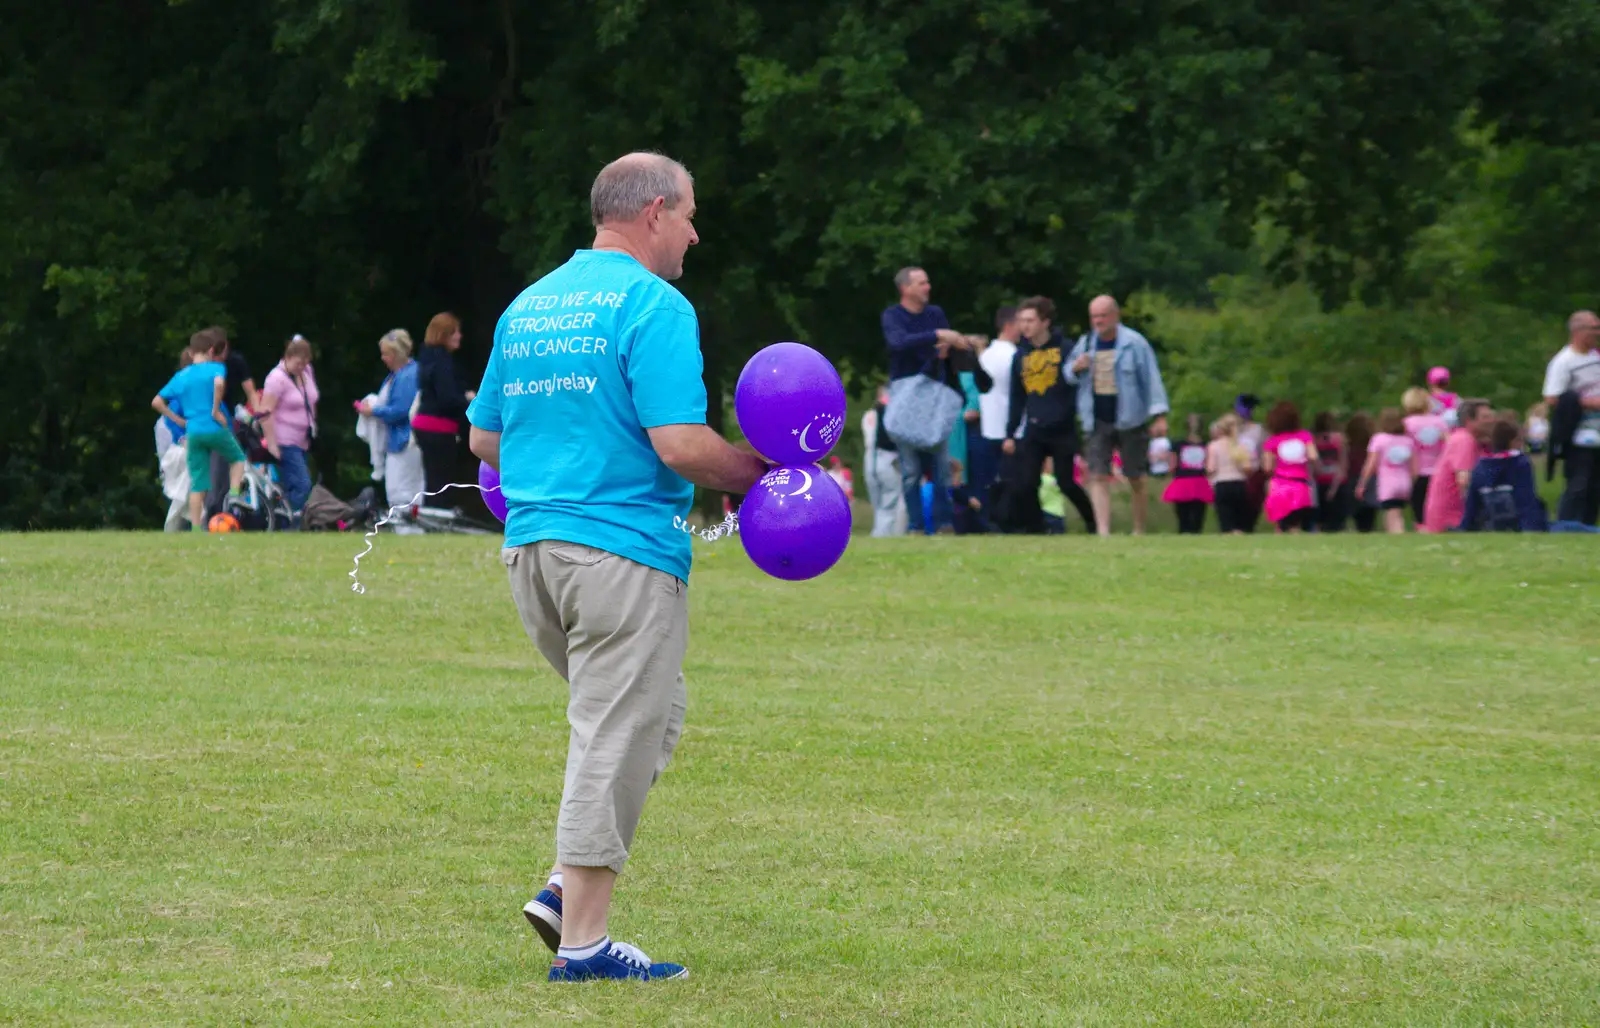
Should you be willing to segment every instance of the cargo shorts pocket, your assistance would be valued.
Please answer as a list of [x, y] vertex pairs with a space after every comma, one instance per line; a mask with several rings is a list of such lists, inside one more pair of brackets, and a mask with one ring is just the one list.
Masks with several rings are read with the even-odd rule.
[[545, 552], [552, 558], [565, 564], [582, 567], [592, 567], [616, 556], [610, 552], [586, 545], [562, 542], [551, 544]]

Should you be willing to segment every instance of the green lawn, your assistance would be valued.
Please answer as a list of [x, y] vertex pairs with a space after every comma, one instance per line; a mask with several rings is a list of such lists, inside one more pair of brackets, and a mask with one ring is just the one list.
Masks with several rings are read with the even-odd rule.
[[1600, 1006], [1600, 545], [1581, 537], [856, 539], [840, 568], [814, 583], [787, 585], [758, 576], [733, 540], [702, 550], [694, 580], [689, 724], [675, 764], [651, 800], [613, 920], [614, 935], [691, 966], [691, 980], [657, 986], [548, 986], [548, 957], [519, 914], [549, 862], [565, 744], [563, 689], [520, 633], [492, 540], [384, 537], [366, 565], [367, 596], [348, 590], [353, 537], [99, 535], [0, 536], [0, 1022], [19, 1024], [1013, 1024], [1596, 1025]]

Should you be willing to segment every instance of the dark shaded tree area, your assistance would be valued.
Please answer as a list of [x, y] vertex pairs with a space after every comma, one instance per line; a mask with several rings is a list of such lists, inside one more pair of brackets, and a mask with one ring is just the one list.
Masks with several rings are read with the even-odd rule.
[[148, 405], [190, 332], [215, 321], [228, 327], [262, 379], [294, 331], [313, 339], [325, 401], [320, 466], [337, 487], [363, 477], [348, 404], [378, 384], [377, 336], [399, 324], [417, 336], [435, 310], [454, 309], [466, 323], [465, 365], [481, 368], [497, 314], [520, 287], [588, 241], [586, 189], [599, 166], [628, 149], [662, 149], [695, 171], [703, 241], [680, 284], [702, 314], [708, 387], [725, 391], [749, 352], [780, 336], [806, 339], [863, 377], [881, 365], [876, 313], [891, 297], [886, 278], [904, 262], [930, 266], [940, 303], [974, 329], [997, 300], [1044, 291], [1071, 311], [1098, 290], [1154, 289], [1182, 302], [1207, 303], [1213, 275], [1239, 271], [1263, 223], [1274, 227], [1268, 265], [1280, 279], [1307, 281], [1326, 302], [1407, 303], [1438, 288], [1417, 262], [1418, 233], [1465, 270], [1473, 297], [1559, 306], [1585, 294], [1597, 259], [1588, 239], [1600, 201], [1600, 153], [1595, 140], [1600, 13], [1581, 0], [1356, 0], [1335, 6], [1259, 0], [1087, 4], [1022, 0], [925, 0], [921, 3], [511, 0], [281, 0], [263, 5], [194, 0], [30, 4], [0, 0], [0, 269], [0, 356], [10, 401], [0, 406], [0, 528], [151, 524], [158, 511]]

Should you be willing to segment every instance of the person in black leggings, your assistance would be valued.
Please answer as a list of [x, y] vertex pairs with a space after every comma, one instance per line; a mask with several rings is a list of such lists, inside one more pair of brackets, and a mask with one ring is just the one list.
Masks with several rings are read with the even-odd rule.
[[[1373, 531], [1378, 511], [1375, 501], [1368, 504], [1367, 497], [1355, 495], [1354, 486], [1359, 479], [1371, 438], [1375, 431], [1375, 422], [1367, 412], [1358, 411], [1347, 420], [1344, 433], [1346, 449], [1346, 471], [1345, 480], [1341, 488], [1341, 502], [1345, 505], [1358, 532], [1366, 534]], [[1367, 491], [1375, 498], [1375, 485]]]
[[462, 336], [458, 319], [452, 314], [445, 312], [434, 316], [427, 329], [424, 348], [417, 358], [418, 368], [419, 402], [411, 426], [422, 454], [426, 492], [433, 493], [444, 489], [456, 481], [455, 475], [460, 428], [475, 392], [462, 389], [455, 371], [453, 353], [460, 348]]

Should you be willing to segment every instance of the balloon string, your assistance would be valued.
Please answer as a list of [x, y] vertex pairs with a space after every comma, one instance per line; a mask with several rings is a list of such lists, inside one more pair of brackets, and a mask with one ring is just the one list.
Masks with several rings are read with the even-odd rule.
[[[407, 504], [391, 506], [383, 517], [376, 521], [364, 535], [364, 549], [353, 557], [354, 568], [348, 575], [352, 580], [352, 592], [361, 595], [366, 595], [366, 587], [359, 581], [360, 561], [374, 550], [377, 533], [382, 527], [401, 519], [402, 514], [419, 505], [422, 499], [439, 495], [453, 488], [476, 489], [486, 495], [499, 490], [498, 485], [492, 489], [469, 483], [449, 485], [440, 490], [429, 492], [420, 492]], [[739, 529], [738, 511], [729, 511], [722, 522], [705, 529], [697, 529], [680, 517], [674, 517], [674, 526], [685, 533], [696, 535], [708, 544], [737, 533]]]
[[674, 526], [683, 532], [697, 536], [707, 543], [714, 543], [723, 538], [733, 535], [739, 531], [738, 511], [728, 511], [722, 523], [703, 529], [697, 529], [680, 517], [674, 517]]
[[428, 492], [418, 492], [408, 504], [391, 506], [383, 517], [376, 521], [364, 535], [365, 548], [354, 557], [354, 569], [348, 574], [352, 579], [352, 591], [361, 595], [366, 594], [366, 587], [359, 581], [360, 561], [374, 549], [376, 537], [380, 528], [400, 519], [400, 512], [409, 512], [411, 508], [420, 505], [421, 499], [440, 495], [449, 490], [457, 488], [476, 489], [486, 495], [499, 490], [499, 486], [488, 488], [473, 483], [453, 483], [439, 490]]

